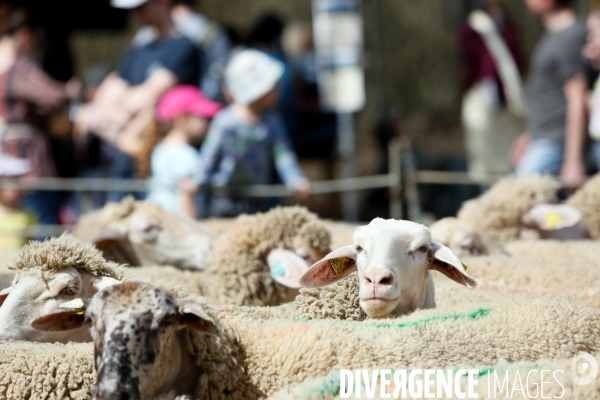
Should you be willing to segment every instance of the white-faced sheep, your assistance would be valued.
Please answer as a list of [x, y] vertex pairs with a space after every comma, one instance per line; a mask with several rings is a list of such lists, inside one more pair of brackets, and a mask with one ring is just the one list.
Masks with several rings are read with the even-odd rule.
[[[155, 260], [160, 262], [131, 271], [138, 278], [156, 284], [170, 280], [185, 282], [192, 292], [204, 295], [217, 304], [262, 305], [278, 305], [292, 300], [298, 292], [298, 278], [307, 270], [309, 265], [329, 252], [331, 237], [327, 229], [317, 216], [302, 207], [278, 207], [267, 212], [254, 215], [242, 215], [230, 223], [227, 230], [211, 242], [210, 248], [205, 249], [200, 226], [187, 220], [165, 219], [168, 214], [153, 204], [145, 202], [136, 202], [128, 198], [119, 203], [110, 204], [100, 211], [83, 218], [76, 231], [105, 251], [105, 256], [126, 261], [131, 260], [131, 254], [140, 259], [139, 253], [148, 254], [146, 261]], [[186, 257], [196, 261], [194, 246], [199, 240], [202, 253], [202, 270], [194, 274], [169, 268], [162, 269], [162, 265], [181, 268]], [[157, 215], [162, 216], [161, 222], [151, 223], [158, 229], [145, 233], [145, 223]], [[144, 242], [144, 234], [158, 234], [159, 238]], [[183, 249], [174, 244], [178, 235], [188, 236], [181, 240]], [[96, 223], [100, 228], [90, 234], [89, 225]], [[125, 239], [114, 238], [114, 232], [126, 233]], [[124, 257], [110, 256], [119, 253]], [[190, 234], [189, 229], [196, 230]]]
[[[530, 295], [547, 297], [568, 295], [572, 299], [600, 307], [600, 269], [597, 259], [598, 245], [591, 241], [577, 241], [571, 242], [537, 241], [510, 243], [507, 248], [513, 255], [512, 257], [500, 256], [468, 257], [462, 259], [477, 280], [477, 290], [467, 291], [439, 274], [434, 275], [436, 303], [444, 305], [477, 304], [482, 302], [503, 299], [515, 295]], [[359, 321], [366, 319], [367, 315], [360, 306], [360, 284], [358, 275], [355, 271], [347, 277], [329, 286], [316, 289], [303, 289], [288, 310], [295, 318], [322, 319], [328, 318]]]
[[[352, 296], [357, 296], [362, 310], [369, 318], [379, 318], [406, 314], [418, 309], [435, 308], [434, 282], [430, 272], [435, 269], [453, 280], [470, 288], [474, 288], [478, 283], [467, 273], [464, 266], [449, 248], [433, 241], [429, 229], [423, 225], [401, 220], [384, 220], [376, 217], [370, 224], [356, 228], [353, 237], [353, 244], [333, 251], [315, 264], [302, 277], [299, 283], [313, 291], [303, 289], [295, 305], [312, 304], [311, 298], [336, 292], [340, 285], [347, 285], [351, 283], [343, 282], [330, 291], [313, 290], [337, 282], [357, 270], [358, 292]], [[305, 312], [301, 306], [299, 313]]]
[[464, 257], [486, 255], [508, 255], [503, 246], [499, 243], [484, 233], [478, 231], [465, 222], [453, 217], [448, 217], [440, 220], [429, 226], [433, 240], [450, 248], [458, 258]]
[[102, 250], [105, 258], [112, 261], [136, 266], [143, 265], [171, 265], [177, 268], [203, 270], [205, 256], [215, 236], [200, 223], [184, 216], [175, 215], [153, 203], [145, 201], [136, 201], [130, 196], [118, 203], [110, 203], [100, 210], [82, 216], [74, 230], [74, 234], [81, 239], [94, 244]]
[[32, 319], [57, 310], [61, 304], [76, 298], [91, 298], [94, 293], [107, 286], [117, 284], [128, 276], [126, 268], [105, 260], [99, 251], [92, 246], [80, 241], [69, 234], [64, 234], [60, 237], [51, 239], [45, 242], [31, 242], [23, 248], [12, 263], [11, 269], [17, 270], [12, 285], [0, 292], [0, 340], [24, 340], [46, 342], [89, 341], [91, 336], [86, 329], [68, 333], [44, 333], [33, 330], [29, 324]]
[[547, 176], [538, 176], [512, 177], [502, 179], [479, 197], [465, 202], [457, 214], [458, 219], [465, 222], [480, 231], [502, 243], [518, 239], [526, 228], [521, 221], [522, 216], [536, 205], [543, 204], [552, 204], [557, 202], [557, 191], [560, 186], [558, 181], [554, 177]]

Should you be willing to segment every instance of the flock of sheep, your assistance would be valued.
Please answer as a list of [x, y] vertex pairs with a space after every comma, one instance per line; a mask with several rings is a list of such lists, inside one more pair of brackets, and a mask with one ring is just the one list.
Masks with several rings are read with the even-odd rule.
[[[600, 176], [594, 177], [563, 205], [557, 200], [558, 183], [550, 177], [505, 178], [476, 199], [465, 203], [456, 218], [442, 219], [429, 227], [408, 221], [376, 219], [360, 228], [322, 220], [302, 207], [279, 207], [266, 213], [229, 220], [194, 221], [170, 214], [150, 203], [125, 199], [81, 218], [73, 233], [43, 242], [30, 242], [9, 264], [10, 271], [0, 270], [0, 399], [335, 399], [340, 397], [339, 369], [384, 368], [404, 369], [465, 367], [488, 371], [519, 371], [526, 376], [535, 367], [570, 369], [572, 359], [584, 350], [600, 361], [600, 263], [597, 258], [600, 235]], [[546, 388], [545, 395], [585, 399], [600, 398], [600, 378], [586, 386], [577, 386], [569, 373]], [[540, 384], [539, 375], [527, 384]], [[483, 380], [480, 399], [487, 393]]]

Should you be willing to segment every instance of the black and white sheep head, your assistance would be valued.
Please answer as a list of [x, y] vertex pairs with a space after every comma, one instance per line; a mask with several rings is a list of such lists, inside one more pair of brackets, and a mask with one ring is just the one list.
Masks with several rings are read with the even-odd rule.
[[90, 335], [88, 329], [80, 329], [74, 332], [42, 332], [34, 330], [30, 325], [31, 320], [60, 310], [61, 304], [77, 298], [89, 299], [96, 293], [104, 288], [121, 283], [116, 279], [106, 276], [102, 276], [80, 271], [73, 267], [69, 267], [52, 272], [35, 269], [21, 271], [15, 278], [12, 285], [0, 292], [0, 340], [21, 340], [37, 342], [57, 342], [66, 343], [70, 341], [79, 342], [89, 341]]
[[343, 278], [352, 272], [358, 271], [360, 306], [370, 318], [380, 318], [399, 313], [410, 312], [417, 308], [436, 307], [433, 295], [433, 281], [429, 274], [429, 270], [436, 270], [453, 280], [470, 288], [474, 288], [476, 284], [475, 280], [467, 274], [464, 266], [449, 248], [431, 240], [430, 230], [423, 225], [401, 220], [387, 220], [376, 218], [368, 225], [356, 228], [353, 237], [353, 244], [335, 250], [311, 267], [302, 277], [300, 282], [303, 286], [311, 288], [329, 285]]
[[132, 400], [157, 397], [173, 391], [191, 393], [195, 388], [197, 377], [189, 376], [190, 371], [181, 367], [185, 350], [180, 341], [179, 333], [184, 326], [206, 334], [216, 335], [219, 331], [201, 305], [189, 299], [176, 298], [164, 291], [144, 282], [131, 281], [101, 291], [88, 302], [77, 300], [63, 305], [64, 311], [48, 315], [30, 322], [33, 328], [43, 331], [68, 330], [89, 326], [93, 337], [95, 364], [98, 376], [93, 399], [102, 400], [127, 398]]
[[108, 260], [133, 265], [171, 265], [179, 268], [200, 270], [204, 269], [204, 258], [214, 239], [214, 235], [204, 228], [200, 223], [189, 218], [171, 213], [154, 204], [143, 202], [137, 202], [134, 210], [126, 218], [111, 222], [93, 241]]

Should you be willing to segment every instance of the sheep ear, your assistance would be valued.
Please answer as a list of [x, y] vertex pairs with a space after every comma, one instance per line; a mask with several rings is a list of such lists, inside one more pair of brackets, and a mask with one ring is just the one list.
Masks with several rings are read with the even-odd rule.
[[76, 309], [78, 310], [63, 311], [47, 315], [34, 320], [30, 323], [32, 328], [39, 331], [67, 331], [77, 329], [84, 325], [85, 313], [85, 309]]
[[353, 272], [357, 270], [355, 262], [357, 256], [356, 245], [349, 245], [335, 250], [313, 265], [309, 269], [300, 279], [300, 283], [303, 287], [310, 288], [315, 288], [329, 285], [343, 278]]
[[84, 310], [84, 312], [86, 308], [89, 303], [90, 299], [88, 299], [84, 300], [80, 298], [77, 298], [70, 301], [64, 302], [59, 305], [60, 308], [74, 310]]
[[431, 270], [435, 270], [445, 275], [449, 278], [456, 282], [466, 286], [467, 288], [472, 289], [476, 287], [477, 283], [466, 271], [466, 267], [448, 247], [436, 242], [432, 242], [428, 255], [429, 262]]
[[122, 227], [109, 227], [102, 232], [94, 239], [94, 243], [97, 248], [102, 251], [104, 258], [111, 261], [123, 264], [136, 265], [140, 265], [139, 260], [134, 251], [129, 240], [128, 233], [126, 229]]
[[301, 277], [308, 269], [307, 263], [299, 256], [295, 253], [291, 251], [278, 248], [271, 251], [267, 257], [267, 263], [269, 266], [271, 273], [271, 277], [278, 283], [290, 288], [297, 289], [301, 287], [299, 281]]
[[212, 335], [217, 335], [219, 331], [212, 319], [204, 310], [201, 305], [190, 299], [177, 299], [176, 302], [178, 309], [178, 317], [179, 323], [197, 331]]
[[2, 305], [12, 290], [13, 286], [8, 287], [0, 291], [0, 306], [2, 306]]
[[535, 206], [524, 214], [521, 216], [521, 222], [526, 226], [547, 231], [551, 231], [574, 226], [580, 222], [582, 218], [581, 212], [570, 206], [566, 205], [540, 204]]

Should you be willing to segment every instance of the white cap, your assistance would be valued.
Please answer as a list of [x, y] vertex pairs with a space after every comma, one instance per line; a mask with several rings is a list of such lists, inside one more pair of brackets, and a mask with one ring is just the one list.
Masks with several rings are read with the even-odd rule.
[[231, 60], [225, 70], [225, 80], [230, 93], [235, 102], [243, 104], [250, 104], [261, 98], [275, 87], [283, 74], [284, 70], [284, 64], [263, 52], [252, 49], [246, 49], [236, 54]]
[[22, 176], [30, 172], [31, 168], [31, 164], [29, 160], [7, 156], [3, 154], [0, 154], [0, 176], [7, 177], [15, 177]]
[[115, 8], [124, 9], [133, 9], [138, 7], [142, 5], [148, 1], [149, 0], [111, 0], [110, 5]]

